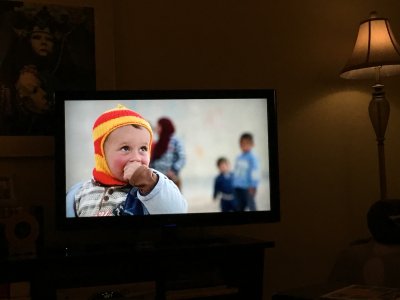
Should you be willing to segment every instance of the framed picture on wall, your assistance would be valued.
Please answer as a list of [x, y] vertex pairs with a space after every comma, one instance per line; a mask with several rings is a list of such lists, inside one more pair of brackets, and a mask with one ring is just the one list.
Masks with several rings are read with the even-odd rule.
[[[90, 7], [66, 6], [47, 4], [26, 3], [18, 1], [0, 1], [0, 136], [54, 136], [54, 92], [62, 90], [96, 90], [94, 9]], [[7, 140], [12, 147], [12, 140]]]

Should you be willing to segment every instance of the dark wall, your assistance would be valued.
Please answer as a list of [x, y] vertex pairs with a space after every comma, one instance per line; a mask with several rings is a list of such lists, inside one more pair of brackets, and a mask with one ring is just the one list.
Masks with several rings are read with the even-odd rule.
[[[379, 196], [377, 154], [375, 138], [368, 116], [368, 103], [371, 97], [371, 81], [356, 81], [340, 79], [339, 73], [351, 53], [360, 21], [366, 19], [372, 10], [389, 19], [398, 41], [400, 40], [400, 2], [396, 0], [278, 1], [253, 0], [239, 1], [140, 1], [121, 0], [117, 1], [84, 1], [96, 8], [96, 28], [98, 88], [140, 89], [155, 88], [276, 88], [278, 96], [280, 173], [281, 181], [282, 221], [277, 224], [242, 226], [230, 228], [213, 229], [213, 232], [232, 232], [276, 241], [276, 247], [266, 252], [265, 299], [274, 290], [318, 282], [326, 278], [339, 252], [353, 240], [369, 236], [365, 216], [369, 207]], [[56, 242], [59, 236], [52, 228], [54, 174], [52, 170], [53, 162], [52, 158], [14, 159], [0, 158], [0, 169], [12, 172], [15, 176], [19, 200], [28, 203], [42, 203], [46, 208], [48, 237]], [[392, 109], [386, 136], [386, 148], [388, 196], [393, 198], [400, 197], [400, 158], [397, 154], [400, 150], [399, 130], [400, 126], [400, 87], [398, 77], [383, 80]], [[71, 0], [51, 2], [72, 3], [78, 2]]]

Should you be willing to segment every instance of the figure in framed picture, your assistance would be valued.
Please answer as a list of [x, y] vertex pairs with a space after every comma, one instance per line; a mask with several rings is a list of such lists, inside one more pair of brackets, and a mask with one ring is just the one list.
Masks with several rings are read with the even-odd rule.
[[17, 7], [2, 14], [3, 31], [12, 31], [7, 34], [9, 40], [1, 45], [7, 45], [7, 49], [2, 49], [3, 55], [0, 67], [0, 135], [54, 135], [54, 92], [63, 90], [95, 89], [94, 37], [93, 22], [93, 13], [91, 9], [83, 8], [69, 8], [54, 6], [25, 5], [21, 7]]

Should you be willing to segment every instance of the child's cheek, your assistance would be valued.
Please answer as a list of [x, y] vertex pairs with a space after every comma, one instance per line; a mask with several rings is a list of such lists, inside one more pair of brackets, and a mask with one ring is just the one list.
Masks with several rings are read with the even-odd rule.
[[122, 157], [115, 157], [112, 163], [112, 168], [114, 171], [119, 173], [119, 175], [123, 175], [125, 164], [126, 166], [127, 160]]
[[116, 160], [116, 165], [118, 168], [119, 169], [123, 172], [123, 168], [124, 169], [126, 165], [129, 160], [125, 158], [121, 157]]

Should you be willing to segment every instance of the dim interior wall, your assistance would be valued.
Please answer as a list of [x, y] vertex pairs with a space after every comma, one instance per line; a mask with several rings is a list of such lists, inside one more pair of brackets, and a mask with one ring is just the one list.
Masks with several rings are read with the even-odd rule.
[[[274, 240], [277, 247], [266, 251], [265, 278], [265, 300], [272, 291], [319, 282], [325, 280], [339, 252], [353, 240], [369, 236], [364, 217], [369, 207], [379, 197], [377, 156], [375, 138], [368, 116], [367, 109], [373, 82], [344, 80], [338, 75], [351, 53], [359, 24], [373, 10], [390, 19], [394, 33], [400, 41], [400, 4], [397, 0], [279, 1], [248, 0], [244, 1], [118, 1], [86, 1], [96, 8], [100, 29], [96, 31], [96, 57], [98, 76], [98, 88], [134, 89], [219, 88], [277, 88], [278, 102], [281, 208], [281, 222], [274, 224], [213, 228], [213, 232], [234, 233]], [[44, 205], [49, 218], [46, 222], [49, 239], [56, 239], [52, 228], [53, 188], [52, 159], [2, 159], [0, 161], [0, 170], [10, 170], [15, 175], [19, 200], [28, 203], [38, 202]], [[392, 107], [386, 138], [388, 197], [400, 198], [400, 160], [399, 154], [400, 87], [397, 78], [384, 79], [387, 95]], [[72, 1], [46, 1], [53, 3], [83, 3]], [[38, 195], [32, 196], [38, 185], [42, 189]]]
[[[368, 116], [368, 103], [371, 97], [372, 81], [356, 81], [340, 79], [339, 75], [353, 48], [359, 24], [374, 10], [391, 20], [393, 30], [400, 40], [400, 4], [397, 0], [377, 1], [270, 1], [203, 1], [199, 2], [173, 1], [133, 2], [126, 0], [115, 4], [115, 17], [118, 21], [115, 26], [116, 56], [116, 88], [276, 88], [278, 97], [279, 141], [282, 219], [278, 224], [244, 226], [215, 230], [233, 232], [274, 240], [277, 247], [266, 251], [265, 298], [274, 290], [321, 282], [326, 279], [338, 253], [352, 241], [369, 236], [365, 218], [368, 208], [379, 196], [377, 153], [375, 138]], [[395, 154], [399, 149], [398, 129], [400, 92], [397, 78], [385, 79], [387, 96], [391, 103], [392, 109], [386, 139], [388, 190], [389, 197], [399, 197], [399, 157]]]

